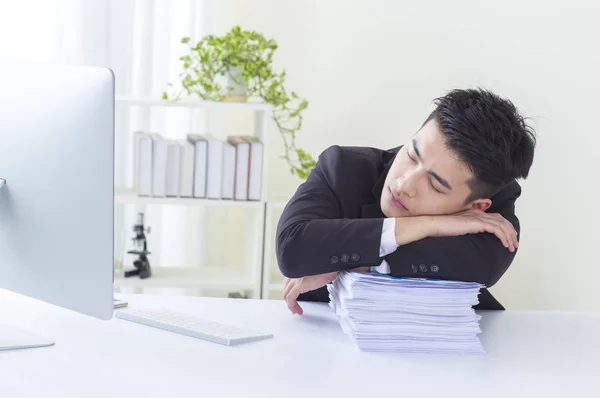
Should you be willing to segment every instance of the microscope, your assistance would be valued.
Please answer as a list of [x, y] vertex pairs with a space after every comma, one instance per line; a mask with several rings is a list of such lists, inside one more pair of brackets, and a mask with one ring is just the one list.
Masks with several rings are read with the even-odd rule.
[[149, 261], [147, 257], [150, 253], [147, 249], [147, 242], [145, 232], [150, 233], [150, 226], [146, 230], [144, 227], [144, 213], [138, 213], [137, 223], [133, 228], [136, 237], [132, 238], [136, 249], [128, 251], [128, 254], [138, 255], [140, 257], [133, 262], [135, 269], [127, 271], [125, 271], [124, 276], [127, 277], [138, 276], [142, 279], [145, 279], [151, 276], [151, 269]]

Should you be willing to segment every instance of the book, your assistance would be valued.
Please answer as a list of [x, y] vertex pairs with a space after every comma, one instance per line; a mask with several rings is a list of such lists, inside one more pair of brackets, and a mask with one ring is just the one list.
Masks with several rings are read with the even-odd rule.
[[186, 140], [178, 140], [181, 147], [180, 165], [179, 196], [182, 197], [193, 197], [194, 177], [194, 170], [195, 148], [193, 144]]
[[248, 187], [247, 196], [248, 200], [260, 200], [262, 191], [262, 178], [263, 156], [263, 144], [257, 137], [251, 136], [243, 136], [242, 139], [250, 144], [249, 157]]
[[188, 134], [187, 137], [188, 141], [194, 146], [194, 167], [193, 190], [193, 197], [200, 198], [206, 198], [206, 192], [207, 165], [208, 157], [208, 144], [205, 138], [196, 134]]
[[224, 199], [230, 199], [230, 200], [234, 198], [235, 179], [236, 155], [236, 147], [229, 142], [225, 142], [224, 145], [223, 158], [222, 181], [221, 198]]
[[236, 148], [235, 169], [234, 200], [248, 200], [248, 193], [250, 150], [250, 144], [239, 136], [229, 136], [227, 141]]
[[195, 144], [196, 148], [194, 190], [194, 197], [205, 197], [211, 199], [220, 199], [221, 195], [222, 174], [223, 162], [223, 146], [224, 142], [209, 134], [203, 135], [189, 134], [187, 139]]
[[220, 199], [221, 197], [223, 159], [224, 141], [218, 139], [207, 134], [206, 139], [208, 145], [207, 152], [207, 165], [206, 188], [206, 197], [210, 199]]
[[166, 181], [165, 196], [170, 197], [179, 197], [180, 187], [181, 150], [181, 146], [177, 140], [165, 140], [167, 148], [166, 175]]
[[156, 133], [149, 134], [152, 138], [153, 152], [152, 175], [152, 196], [157, 197], [166, 197], [166, 181], [168, 149], [168, 144], [160, 134]]

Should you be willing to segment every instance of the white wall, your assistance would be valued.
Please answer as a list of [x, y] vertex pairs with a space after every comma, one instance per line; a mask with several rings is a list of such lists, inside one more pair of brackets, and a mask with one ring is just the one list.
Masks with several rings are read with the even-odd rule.
[[[516, 206], [522, 225], [522, 245], [514, 264], [492, 291], [510, 309], [543, 309], [600, 310], [600, 290], [596, 286], [600, 279], [599, 236], [600, 217], [596, 204], [600, 196], [599, 123], [597, 119], [600, 89], [600, 54], [598, 47], [600, 6], [582, 2], [505, 1], [501, 2], [461, 1], [399, 1], [235, 0], [236, 19], [244, 28], [260, 30], [278, 41], [277, 65], [287, 69], [289, 86], [310, 101], [303, 129], [299, 135], [299, 145], [316, 155], [331, 144], [391, 147], [404, 143], [420, 125], [431, 109], [431, 100], [452, 88], [482, 85], [512, 99], [525, 114], [531, 116], [539, 135], [539, 145], [530, 177], [523, 185], [524, 193]], [[282, 152], [281, 139], [273, 132], [270, 196], [288, 197], [299, 183], [277, 157]]]

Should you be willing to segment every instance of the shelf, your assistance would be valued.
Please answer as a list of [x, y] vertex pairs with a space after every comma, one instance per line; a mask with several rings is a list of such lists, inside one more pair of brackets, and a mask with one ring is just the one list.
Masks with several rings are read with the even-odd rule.
[[199, 99], [184, 99], [177, 101], [168, 101], [160, 99], [128, 96], [124, 95], [116, 95], [115, 98], [116, 103], [122, 103], [130, 105], [155, 106], [158, 107], [174, 107], [197, 108], [231, 109], [258, 111], [267, 111], [272, 110], [272, 105], [253, 101], [243, 102], [207, 101]]
[[226, 268], [212, 267], [200, 268], [166, 267], [154, 266], [152, 269], [152, 277], [145, 279], [141, 279], [138, 277], [125, 278], [122, 274], [116, 274], [114, 278], [114, 287], [149, 288], [205, 288], [218, 289], [241, 290], [253, 290], [255, 286], [250, 275], [245, 275], [239, 268]]
[[227, 200], [215, 199], [195, 198], [159, 197], [140, 197], [135, 191], [127, 189], [115, 189], [114, 195], [115, 203], [123, 204], [146, 205], [172, 205], [195, 206], [231, 207], [263, 207], [265, 203], [264, 201], [245, 201]]

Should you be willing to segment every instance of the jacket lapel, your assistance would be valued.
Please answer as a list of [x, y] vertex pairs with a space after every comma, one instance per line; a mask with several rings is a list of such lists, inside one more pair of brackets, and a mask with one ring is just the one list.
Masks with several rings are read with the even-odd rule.
[[382, 213], [380, 203], [382, 191], [388, 173], [393, 163], [396, 154], [401, 147], [399, 147], [383, 153], [381, 161], [381, 171], [377, 180], [372, 190], [372, 195], [373, 199], [372, 203], [361, 206], [361, 218], [385, 218], [385, 215]]

